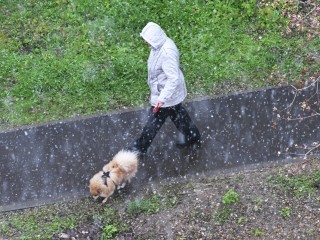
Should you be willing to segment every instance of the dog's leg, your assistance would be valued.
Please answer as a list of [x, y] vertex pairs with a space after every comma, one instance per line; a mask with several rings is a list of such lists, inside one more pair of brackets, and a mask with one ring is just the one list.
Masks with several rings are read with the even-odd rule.
[[110, 192], [109, 192], [107, 196], [106, 196], [102, 202], [102, 203], [106, 203], [108, 199], [113, 193], [114, 191]]
[[118, 190], [125, 187], [126, 183], [125, 181], [123, 182], [119, 185], [117, 187]]

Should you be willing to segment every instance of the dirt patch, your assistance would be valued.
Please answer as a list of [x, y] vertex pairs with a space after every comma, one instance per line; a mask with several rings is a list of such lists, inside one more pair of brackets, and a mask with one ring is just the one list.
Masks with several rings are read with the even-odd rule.
[[[210, 178], [195, 178], [191, 181], [170, 182], [148, 185], [135, 195], [135, 199], [146, 199], [155, 195], [159, 196], [160, 205], [166, 205], [169, 198], [172, 206], [160, 207], [160, 210], [153, 214], [128, 214], [128, 200], [116, 207], [122, 222], [131, 229], [137, 239], [226, 239], [255, 238], [260, 237], [270, 239], [315, 239], [320, 232], [319, 212], [320, 208], [320, 196], [318, 190], [312, 197], [306, 195], [299, 197], [294, 195], [290, 190], [286, 190], [280, 185], [272, 181], [273, 176], [277, 177], [288, 176], [290, 165], [274, 168], [265, 168], [260, 170], [242, 171], [230, 174], [214, 176]], [[223, 197], [232, 188], [239, 196], [239, 201], [227, 206], [222, 203]], [[310, 173], [311, 169], [315, 169], [316, 165], [304, 170], [304, 174]]]
[[[306, 164], [296, 175], [291, 175], [292, 164], [273, 167], [256, 168], [248, 170], [242, 169], [227, 173], [215, 173], [186, 179], [178, 179], [157, 183], [149, 183], [137, 190], [117, 193], [104, 205], [87, 198], [75, 201], [2, 214], [0, 216], [0, 222], [8, 221], [17, 215], [35, 216], [41, 211], [47, 212], [47, 216], [54, 213], [61, 218], [65, 216], [77, 216], [78, 221], [71, 227], [63, 227], [59, 230], [55, 230], [50, 237], [41, 239], [141, 239], [259, 239], [319, 239], [320, 233], [320, 164], [318, 159]], [[31, 238], [21, 238], [24, 232], [5, 231], [2, 236], [0, 230], [0, 239], [38, 239], [37, 237]], [[237, 197], [227, 195], [231, 190]], [[39, 219], [39, 225], [43, 221], [43, 217]]]
[[[151, 215], [141, 215], [133, 218], [122, 212], [124, 221], [133, 228], [138, 239], [252, 239], [260, 238], [269, 239], [316, 239], [320, 234], [320, 200], [319, 189], [311, 195], [298, 194], [284, 189], [284, 185], [278, 183], [278, 178], [287, 177], [290, 170], [290, 165], [274, 168], [265, 168], [260, 170], [236, 172], [231, 174], [197, 179], [180, 184], [175, 183], [158, 186], [154, 191], [162, 196], [166, 194], [178, 196], [175, 206]], [[239, 200], [229, 205], [223, 204], [223, 198], [231, 188], [238, 194]], [[309, 174], [311, 169], [315, 169], [316, 165], [304, 170], [304, 174]]]

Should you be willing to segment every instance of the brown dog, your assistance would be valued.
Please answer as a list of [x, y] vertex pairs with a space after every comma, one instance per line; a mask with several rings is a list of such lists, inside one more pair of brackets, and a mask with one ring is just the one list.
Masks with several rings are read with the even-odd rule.
[[111, 161], [103, 167], [103, 171], [100, 171], [93, 176], [90, 180], [90, 192], [94, 199], [97, 199], [99, 196], [104, 198], [103, 202], [104, 204], [107, 200], [114, 192], [117, 189], [123, 188], [125, 186], [126, 182], [130, 182], [131, 178], [135, 176], [138, 168], [138, 153], [136, 152], [122, 150], [117, 153]]

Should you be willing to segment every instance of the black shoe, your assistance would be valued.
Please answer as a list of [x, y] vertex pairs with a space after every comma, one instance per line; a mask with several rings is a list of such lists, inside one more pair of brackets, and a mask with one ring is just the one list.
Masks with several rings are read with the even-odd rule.
[[185, 142], [186, 143], [176, 142], [176, 144], [175, 144], [177, 148], [181, 149], [186, 147], [189, 145]]
[[198, 145], [200, 145], [201, 144], [200, 139], [195, 139], [188, 141], [183, 141], [185, 142], [179, 141], [175, 143], [177, 144], [175, 144], [177, 148], [181, 149], [189, 146], [197, 144]]

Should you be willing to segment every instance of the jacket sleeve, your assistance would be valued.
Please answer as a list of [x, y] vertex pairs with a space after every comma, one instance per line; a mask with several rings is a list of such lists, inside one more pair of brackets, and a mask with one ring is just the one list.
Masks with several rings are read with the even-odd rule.
[[164, 87], [161, 92], [157, 100], [165, 103], [168, 99], [170, 99], [177, 89], [177, 88], [180, 84], [179, 83], [180, 80], [179, 75], [179, 57], [177, 52], [173, 49], [165, 49], [162, 64], [162, 69], [164, 72], [167, 78], [167, 80]]

